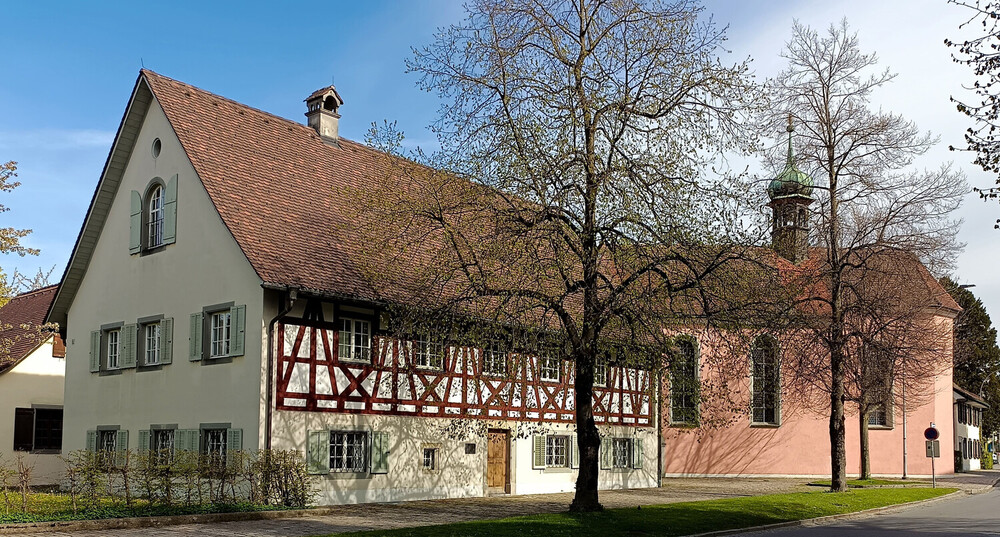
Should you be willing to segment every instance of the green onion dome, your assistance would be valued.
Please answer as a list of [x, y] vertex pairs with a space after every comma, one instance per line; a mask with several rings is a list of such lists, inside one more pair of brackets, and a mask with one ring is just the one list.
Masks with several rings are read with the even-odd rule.
[[798, 197], [811, 198], [814, 184], [813, 179], [807, 174], [798, 169], [795, 165], [795, 159], [792, 147], [792, 139], [791, 134], [794, 130], [789, 117], [789, 123], [786, 129], [788, 133], [788, 151], [785, 169], [775, 178], [771, 181], [767, 189], [767, 194], [771, 200], [792, 197]]

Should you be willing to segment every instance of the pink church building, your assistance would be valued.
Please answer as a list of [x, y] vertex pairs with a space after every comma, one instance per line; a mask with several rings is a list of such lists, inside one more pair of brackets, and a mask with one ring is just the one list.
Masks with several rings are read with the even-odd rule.
[[[664, 477], [685, 476], [830, 476], [831, 468], [829, 393], [803, 388], [802, 376], [796, 377], [786, 345], [787, 333], [776, 337], [764, 333], [738, 347], [726, 334], [700, 334], [679, 338], [678, 354], [691, 362], [678, 370], [697, 375], [695, 398], [682, 392], [686, 383], [671, 383], [665, 374], [662, 421], [662, 470]], [[953, 321], [961, 309], [915, 256], [893, 251], [886, 257], [893, 267], [903, 267], [887, 280], [894, 289], [887, 296], [919, 301], [926, 331], [937, 343], [918, 357], [925, 366], [921, 381], [891, 382], [890, 395], [863, 418], [856, 403], [845, 402], [847, 474], [859, 475], [861, 463], [860, 418], [868, 421], [872, 476], [931, 476], [932, 460], [926, 457], [924, 430], [933, 424], [940, 431], [941, 457], [935, 461], [937, 475], [954, 473], [951, 443], [956, 431], [953, 418], [952, 349]], [[821, 262], [825, 250], [809, 247], [809, 205], [812, 201], [813, 180], [795, 167], [790, 135], [787, 167], [767, 188], [773, 215], [772, 243], [775, 269], [782, 274], [810, 270]], [[723, 402], [707, 393], [721, 380], [730, 392]], [[717, 355], [731, 352], [740, 355], [721, 368]], [[731, 373], [743, 369], [745, 376]]]

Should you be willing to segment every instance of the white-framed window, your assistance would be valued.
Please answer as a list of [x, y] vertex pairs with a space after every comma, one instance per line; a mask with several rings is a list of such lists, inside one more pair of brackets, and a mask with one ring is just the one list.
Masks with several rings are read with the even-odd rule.
[[633, 451], [633, 440], [630, 438], [612, 438], [612, 468], [630, 468], [632, 465]]
[[483, 349], [482, 362], [482, 370], [483, 374], [493, 376], [507, 376], [507, 365], [508, 353], [504, 351], [499, 342], [492, 342]]
[[98, 456], [106, 470], [114, 467], [116, 453], [118, 448], [117, 443], [118, 435], [118, 431], [114, 430], [99, 430], [97, 433], [97, 444]]
[[120, 343], [121, 329], [114, 329], [106, 332], [106, 369], [116, 369], [120, 367], [120, 355], [121, 347]]
[[151, 437], [151, 442], [150, 447], [159, 464], [169, 464], [173, 457], [175, 437], [175, 431], [172, 429], [153, 429]]
[[341, 360], [371, 362], [371, 326], [369, 321], [365, 320], [346, 318], [342, 318], [339, 334], [339, 341], [338, 358]]
[[545, 438], [545, 467], [565, 467], [569, 466], [569, 437], [564, 435], [547, 435]]
[[561, 370], [561, 360], [557, 358], [542, 356], [538, 358], [540, 380], [544, 381], [557, 382], [560, 380]]
[[423, 448], [422, 467], [425, 470], [432, 471], [438, 469], [438, 448]]
[[147, 213], [147, 248], [155, 248], [163, 245], [164, 204], [164, 195], [163, 188], [157, 184], [150, 192], [148, 200]]
[[594, 386], [605, 387], [607, 386], [608, 371], [609, 367], [607, 363], [606, 359], [598, 359], [595, 365], [594, 380]]
[[443, 343], [433, 340], [428, 336], [422, 335], [413, 340], [414, 348], [416, 366], [426, 368], [439, 369], [443, 369]]
[[367, 471], [368, 455], [367, 457], [368, 437], [368, 432], [346, 431], [330, 431], [330, 462], [329, 467], [331, 472], [343, 472], [358, 473]]
[[210, 358], [215, 358], [228, 356], [231, 351], [232, 329], [231, 331], [232, 315], [230, 310], [216, 312], [211, 314], [210, 321]]
[[201, 447], [202, 453], [207, 459], [208, 464], [212, 466], [217, 466], [225, 464], [227, 453], [227, 429], [223, 428], [212, 428], [210, 429], [202, 429], [201, 433], [202, 437], [202, 443]]
[[114, 452], [117, 448], [117, 431], [113, 430], [102, 430], [98, 432], [98, 450], [105, 452]]
[[143, 325], [143, 341], [144, 345], [143, 350], [144, 365], [155, 365], [160, 363], [161, 333], [161, 324], [158, 322], [154, 322]]

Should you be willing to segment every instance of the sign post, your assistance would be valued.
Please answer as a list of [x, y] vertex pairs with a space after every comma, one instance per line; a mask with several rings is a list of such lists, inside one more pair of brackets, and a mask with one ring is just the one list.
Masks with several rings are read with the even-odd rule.
[[936, 474], [934, 460], [940, 457], [940, 451], [939, 432], [935, 427], [932, 421], [929, 428], [925, 429], [924, 434], [926, 441], [926, 457], [931, 458], [932, 470], [932, 488], [936, 488]]

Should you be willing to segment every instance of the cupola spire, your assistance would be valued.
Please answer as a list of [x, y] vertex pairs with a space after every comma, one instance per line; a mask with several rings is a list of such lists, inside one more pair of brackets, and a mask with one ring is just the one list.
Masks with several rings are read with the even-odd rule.
[[813, 180], [809, 175], [799, 170], [796, 166], [792, 137], [794, 130], [791, 113], [785, 130], [788, 134], [788, 145], [785, 169], [768, 185], [767, 192], [770, 199], [769, 205], [772, 209], [772, 246], [776, 252], [794, 263], [798, 263], [808, 257], [809, 218], [808, 207], [812, 202]]

